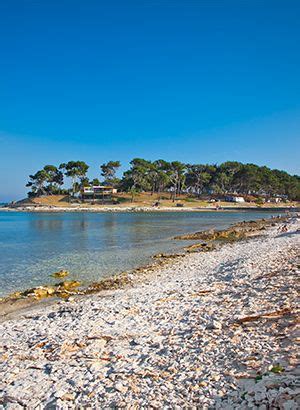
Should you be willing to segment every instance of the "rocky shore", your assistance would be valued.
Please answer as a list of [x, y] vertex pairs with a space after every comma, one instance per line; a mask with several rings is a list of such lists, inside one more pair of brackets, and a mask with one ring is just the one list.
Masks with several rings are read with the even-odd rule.
[[[27, 408], [73, 408], [80, 406], [95, 408], [194, 408], [268, 408], [291, 409], [299, 408], [299, 384], [297, 364], [296, 330], [297, 318], [297, 281], [299, 277], [299, 220], [292, 218], [286, 222], [281, 220], [271, 223], [250, 239], [251, 233], [237, 241], [238, 233], [234, 233], [231, 242], [204, 252], [192, 252], [187, 255], [173, 258], [146, 273], [142, 272], [139, 279], [120, 289], [106, 290], [94, 295], [72, 298], [47, 306], [42, 306], [19, 313], [16, 319], [2, 321], [0, 325], [0, 408], [10, 409]], [[218, 233], [215, 240], [223, 240]]]
[[44, 213], [76, 212], [107, 213], [117, 213], [124, 212], [129, 213], [169, 212], [195, 212], [228, 211], [254, 211], [277, 212], [299, 212], [299, 207], [280, 206], [278, 207], [271, 206], [267, 207], [255, 206], [243, 206], [229, 205], [225, 207], [211, 206], [199, 207], [201, 206], [141, 206], [119, 206], [115, 205], [111, 206], [110, 205], [98, 206], [100, 205], [90, 206], [75, 205], [67, 206], [30, 206], [22, 206], [4, 207], [0, 208], [1, 212], [21, 212]]
[[230, 241], [230, 243], [261, 235], [268, 226], [274, 226], [280, 222], [285, 222], [290, 218], [287, 216], [274, 216], [271, 218], [245, 221], [234, 224], [225, 229], [219, 230], [212, 229], [173, 237], [177, 240], [198, 242], [191, 245], [185, 246], [180, 253], [165, 254], [161, 253], [153, 255], [154, 263], [150, 265], [142, 266], [130, 271], [126, 271], [104, 279], [99, 282], [92, 283], [85, 287], [82, 287], [80, 282], [75, 280], [68, 280], [69, 272], [65, 270], [60, 270], [49, 275], [59, 280], [56, 284], [45, 284], [32, 288], [16, 291], [4, 297], [0, 298], [0, 319], [12, 312], [26, 306], [30, 306], [31, 303], [46, 298], [53, 298], [55, 297], [67, 299], [71, 296], [78, 295], [85, 295], [98, 292], [104, 290], [118, 289], [122, 287], [135, 284], [139, 280], [143, 279], [143, 275], [148, 275], [162, 266], [175, 259], [184, 257], [187, 253], [198, 252], [208, 252], [219, 248]]

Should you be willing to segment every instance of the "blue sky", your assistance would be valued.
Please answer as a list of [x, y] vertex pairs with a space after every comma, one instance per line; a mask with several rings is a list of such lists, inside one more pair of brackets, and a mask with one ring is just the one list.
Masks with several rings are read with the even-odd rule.
[[99, 165], [108, 160], [120, 160], [125, 168], [133, 157], [152, 159], [180, 160], [184, 162], [211, 163], [233, 160], [262, 164], [299, 174], [300, 94], [300, 2], [296, 0], [211, 0], [159, 1], [41, 0], [0, 0], [0, 201], [14, 199], [24, 196], [27, 176], [47, 164], [57, 164], [71, 160], [85, 160], [90, 166], [90, 177], [99, 176]]

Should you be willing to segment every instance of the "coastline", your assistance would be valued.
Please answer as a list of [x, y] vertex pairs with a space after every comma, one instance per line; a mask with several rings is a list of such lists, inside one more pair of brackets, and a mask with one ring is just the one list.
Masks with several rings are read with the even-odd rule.
[[[23, 406], [53, 405], [74, 407], [78, 405], [103, 406], [122, 406], [126, 403], [157, 408], [174, 405], [183, 406], [190, 405], [238, 408], [244, 404], [263, 403], [268, 400], [266, 383], [272, 383], [269, 393], [279, 400], [293, 400], [294, 362], [294, 335], [296, 280], [299, 269], [296, 247], [299, 243], [299, 220], [289, 219], [284, 230], [282, 221], [250, 240], [227, 243], [218, 249], [167, 259], [167, 263], [147, 273], [142, 270], [130, 286], [67, 300], [38, 308], [0, 324], [5, 337], [1, 344], [2, 403]], [[283, 385], [278, 379], [285, 380], [289, 387], [278, 395], [279, 387]], [[283, 373], [270, 371], [277, 363], [285, 369]], [[254, 383], [254, 378], [262, 374], [258, 383]]]
[[300, 212], [300, 207], [273, 207], [247, 206], [235, 206], [209, 207], [166, 207], [162, 206], [158, 207], [140, 206], [121, 206], [123, 207], [115, 206], [72, 206], [66, 207], [62, 206], [58, 207], [50, 206], [21, 206], [17, 207], [4, 207], [0, 208], [0, 211], [5, 212], [24, 212], [41, 213], [80, 212], [103, 213], [123, 213], [131, 212], [135, 213], [152, 212], [215, 212], [235, 212], [248, 211], [271, 212]]
[[[226, 229], [202, 231], [176, 236], [172, 239], [178, 240], [182, 240], [182, 245], [177, 253], [159, 253], [152, 256], [152, 262], [146, 265], [137, 267], [128, 271], [124, 271], [87, 285], [81, 286], [81, 282], [65, 280], [57, 281], [57, 285], [42, 284], [33, 288], [18, 289], [12, 293], [4, 296], [0, 298], [0, 321], [15, 317], [24, 310], [30, 310], [31, 307], [38, 308], [39, 303], [42, 301], [44, 305], [52, 304], [62, 299], [68, 299], [71, 297], [78, 297], [113, 289], [117, 289], [127, 286], [132, 286], [146, 277], [160, 269], [164, 266], [193, 252], [206, 252], [219, 248], [228, 242], [250, 239], [256, 236], [264, 234], [264, 230], [271, 225], [277, 224], [280, 222], [284, 222], [289, 218], [286, 216], [277, 216], [266, 219], [260, 219], [253, 221], [238, 222], [230, 225]], [[189, 240], [189, 245], [185, 245], [185, 240]]]

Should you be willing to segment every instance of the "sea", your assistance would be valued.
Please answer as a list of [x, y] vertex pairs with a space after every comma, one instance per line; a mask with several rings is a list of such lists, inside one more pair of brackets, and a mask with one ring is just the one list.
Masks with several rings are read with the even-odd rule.
[[210, 229], [223, 229], [237, 222], [277, 216], [279, 212], [251, 211], [225, 212], [221, 211], [211, 212], [164, 212], [142, 213], [74, 213], [70, 212], [52, 213], [8, 212], [0, 211], [0, 296], [4, 296], [17, 290], [23, 290], [36, 286], [48, 284], [53, 284], [58, 281], [50, 275], [61, 269], [67, 270], [71, 273], [67, 280], [78, 280], [84, 285], [99, 281], [103, 278], [144, 265], [151, 263], [153, 254], [180, 251], [187, 243], [183, 241], [173, 239], [175, 235]]

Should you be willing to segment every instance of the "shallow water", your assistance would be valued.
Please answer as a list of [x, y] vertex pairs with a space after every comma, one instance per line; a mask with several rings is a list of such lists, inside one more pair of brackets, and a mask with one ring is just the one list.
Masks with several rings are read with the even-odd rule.
[[114, 274], [151, 262], [151, 256], [159, 252], [169, 252], [182, 248], [186, 242], [172, 240], [175, 235], [213, 228], [222, 229], [235, 222], [269, 217], [279, 213], [253, 211], [235, 212], [226, 212], [218, 211], [201, 213], [183, 212], [125, 213], [16, 213], [0, 212], [0, 296], [6, 295], [11, 292], [43, 284], [55, 283], [58, 279], [50, 278], [51, 273], [61, 269], [70, 271], [69, 279], [76, 279], [86, 284]]

